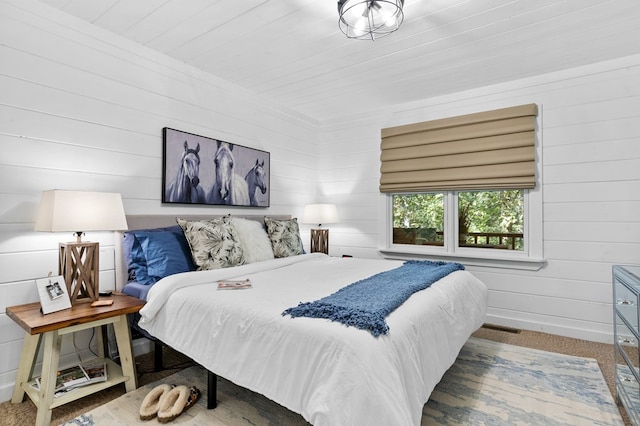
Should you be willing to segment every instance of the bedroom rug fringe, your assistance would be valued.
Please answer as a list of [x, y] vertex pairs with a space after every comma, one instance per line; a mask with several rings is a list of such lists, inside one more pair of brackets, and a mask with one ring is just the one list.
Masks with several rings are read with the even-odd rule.
[[[596, 361], [592, 359], [564, 355], [475, 338], [471, 338], [465, 345], [456, 361], [437, 386], [423, 410], [422, 425], [620, 425], [624, 424]], [[302, 417], [260, 395], [235, 385], [223, 379], [218, 379], [218, 407], [213, 410], [206, 410], [206, 392], [192, 408], [173, 421], [172, 424], [206, 425], [308, 425]], [[146, 394], [160, 383], [188, 384], [206, 390], [206, 374], [201, 367], [191, 367], [159, 381], [140, 388], [67, 422], [64, 426], [78, 425], [89, 426], [151, 424], [138, 418], [139, 408]]]

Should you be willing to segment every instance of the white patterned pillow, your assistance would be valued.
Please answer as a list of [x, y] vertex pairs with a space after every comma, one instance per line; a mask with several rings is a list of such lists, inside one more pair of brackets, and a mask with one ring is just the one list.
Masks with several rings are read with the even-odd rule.
[[232, 217], [231, 222], [235, 230], [243, 250], [246, 263], [251, 263], [275, 259], [271, 243], [263, 224], [257, 221], [240, 218]]
[[266, 216], [264, 220], [272, 247], [275, 258], [280, 258], [303, 254], [303, 249], [298, 226], [297, 219], [282, 220], [272, 219]]
[[183, 231], [191, 249], [193, 260], [198, 270], [206, 270], [217, 269], [241, 265], [246, 263], [241, 245], [228, 216], [217, 219], [197, 221], [189, 221], [179, 218], [175, 218]]

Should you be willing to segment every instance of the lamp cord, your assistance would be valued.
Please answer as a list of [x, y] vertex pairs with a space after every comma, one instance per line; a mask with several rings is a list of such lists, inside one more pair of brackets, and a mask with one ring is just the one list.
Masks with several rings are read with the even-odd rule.
[[[76, 355], [80, 364], [82, 365], [84, 363], [82, 359], [80, 347], [79, 349], [76, 340], [76, 333], [72, 333], [73, 335], [72, 340]], [[98, 354], [94, 352], [91, 346], [92, 343], [95, 337], [95, 328], [92, 328], [91, 331], [92, 332], [88, 345], [87, 349], [97, 358]]]

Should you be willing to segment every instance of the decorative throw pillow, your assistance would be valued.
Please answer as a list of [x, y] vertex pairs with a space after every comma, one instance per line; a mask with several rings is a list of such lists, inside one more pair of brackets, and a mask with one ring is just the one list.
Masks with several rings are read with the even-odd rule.
[[144, 252], [147, 266], [148, 283], [152, 284], [167, 276], [178, 273], [191, 271], [195, 270], [195, 266], [192, 260], [188, 243], [180, 227], [176, 226], [171, 228], [166, 232], [147, 233], [136, 236]]
[[246, 263], [252, 263], [262, 261], [270, 260], [274, 259], [274, 255], [270, 240], [264, 228], [263, 224], [257, 221], [240, 218], [232, 217], [231, 222], [236, 232], [244, 253]]
[[182, 230], [177, 224], [170, 227], [128, 231], [124, 233], [123, 249], [128, 268], [129, 281], [135, 281], [141, 284], [150, 285], [169, 275], [195, 270], [195, 266], [192, 261], [190, 249]]
[[144, 253], [139, 243], [132, 232], [128, 231], [123, 234], [123, 253], [128, 272], [128, 282], [137, 281], [138, 275], [136, 272], [136, 268], [144, 268], [143, 272], [146, 278], [146, 260], [144, 257]]
[[183, 230], [191, 249], [192, 256], [193, 260], [196, 265], [198, 270], [204, 270], [217, 269], [241, 265], [246, 263], [244, 256], [243, 251], [229, 217], [227, 216], [220, 218], [211, 220], [193, 221], [188, 221], [180, 218], [176, 218], [177, 222]]
[[303, 249], [301, 239], [299, 233], [299, 227], [296, 218], [285, 220], [279, 220], [265, 217], [264, 220], [275, 257], [279, 258], [303, 254]]

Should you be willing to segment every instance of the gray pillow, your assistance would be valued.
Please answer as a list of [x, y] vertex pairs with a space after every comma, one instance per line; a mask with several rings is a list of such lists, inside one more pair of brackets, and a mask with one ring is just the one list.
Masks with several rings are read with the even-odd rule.
[[299, 227], [296, 218], [285, 220], [279, 220], [265, 217], [264, 220], [272, 247], [275, 258], [280, 258], [303, 254], [303, 249], [301, 239], [299, 233]]
[[241, 245], [238, 239], [229, 217], [225, 216], [217, 219], [197, 221], [188, 221], [177, 217], [176, 220], [182, 229], [189, 244], [191, 251], [193, 260], [198, 270], [206, 270], [217, 269], [241, 265], [246, 263]]

